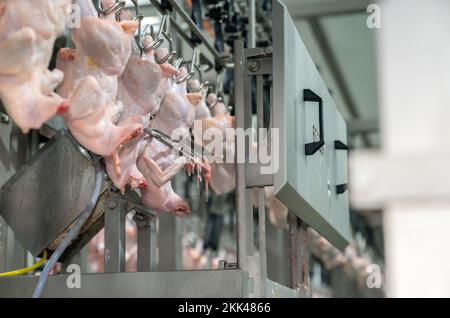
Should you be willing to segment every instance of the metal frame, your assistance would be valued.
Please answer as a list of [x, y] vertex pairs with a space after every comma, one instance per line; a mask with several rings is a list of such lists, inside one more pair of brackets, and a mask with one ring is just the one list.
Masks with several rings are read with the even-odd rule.
[[[63, 274], [49, 277], [48, 285], [44, 292], [44, 297], [234, 297], [308, 297], [309, 295], [298, 288], [299, 277], [309, 270], [303, 266], [306, 253], [294, 253], [298, 247], [305, 252], [304, 240], [294, 239], [302, 236], [302, 227], [296, 224], [301, 224], [298, 218], [294, 218], [296, 226], [291, 228], [292, 238], [291, 259], [293, 255], [292, 278], [292, 289], [267, 279], [265, 200], [264, 186], [273, 185], [273, 178], [256, 174], [257, 165], [238, 163], [236, 174], [237, 243], [238, 257], [237, 269], [226, 267], [220, 270], [153, 272], [155, 265], [155, 219], [151, 212], [139, 210], [139, 204], [134, 203], [138, 211], [135, 218], [139, 231], [139, 251], [138, 268], [147, 272], [124, 273], [124, 234], [125, 216], [129, 210], [124, 197], [112, 191], [104, 201], [105, 211], [105, 271], [111, 273], [97, 274], [81, 274], [81, 289], [68, 289], [66, 282], [69, 275]], [[237, 127], [247, 128], [251, 126], [252, 93], [251, 88], [253, 78], [256, 77], [256, 92], [258, 124], [261, 128], [263, 121], [263, 75], [272, 73], [272, 65], [271, 54], [266, 54], [260, 49], [244, 49], [242, 41], [235, 41], [235, 95]], [[39, 277], [33, 276], [0, 278], [0, 297], [22, 297], [31, 295]], [[253, 235], [253, 217], [252, 192], [257, 191], [258, 203], [259, 254], [255, 250]], [[215, 57], [217, 63], [224, 63], [222, 58], [208, 43], [199, 30], [188, 22], [194, 33], [200, 38]], [[182, 17], [190, 21], [189, 17], [174, 0], [169, 0]], [[155, 0], [149, 0], [158, 8]], [[259, 65], [257, 69], [252, 67], [255, 63]]]
[[[273, 175], [263, 175], [259, 173], [259, 164], [249, 163], [249, 144], [250, 140], [246, 139], [244, 144], [245, 154], [245, 163], [237, 163], [236, 198], [237, 219], [238, 267], [249, 274], [249, 282], [248, 289], [250, 297], [261, 297], [276, 296], [275, 290], [283, 290], [283, 297], [310, 297], [309, 286], [306, 245], [304, 238], [306, 233], [304, 227], [292, 227], [291, 232], [293, 237], [303, 239], [295, 239], [295, 243], [290, 246], [289, 257], [291, 261], [291, 288], [277, 284], [269, 280], [267, 276], [266, 226], [265, 217], [265, 194], [264, 187], [273, 185]], [[252, 127], [252, 99], [256, 98], [257, 112], [257, 125], [256, 129], [263, 128], [264, 108], [263, 94], [264, 90], [264, 75], [269, 75], [273, 73], [272, 54], [257, 48], [244, 49], [243, 41], [236, 41], [234, 50], [235, 58], [235, 74], [234, 72], [236, 128], [241, 128], [245, 130]], [[259, 253], [255, 252], [253, 233], [253, 208], [252, 195], [256, 191], [259, 222], [258, 225], [259, 235], [258, 239]], [[252, 81], [256, 79], [256, 94], [252, 97]], [[295, 224], [303, 224], [294, 214]], [[273, 104], [270, 105], [271, 122], [272, 124]]]
[[275, 1], [273, 7], [274, 31], [273, 42], [274, 47], [273, 58], [273, 102], [277, 107], [273, 115], [273, 126], [279, 130], [279, 169], [273, 173], [275, 196], [288, 208], [294, 212], [305, 222], [326, 238], [334, 245], [342, 250], [347, 246], [351, 238], [350, 232], [348, 194], [346, 190], [347, 174], [347, 151], [342, 151], [347, 142], [346, 124], [336, 107], [332, 98], [299, 34], [297, 29], [286, 7], [280, 1]]

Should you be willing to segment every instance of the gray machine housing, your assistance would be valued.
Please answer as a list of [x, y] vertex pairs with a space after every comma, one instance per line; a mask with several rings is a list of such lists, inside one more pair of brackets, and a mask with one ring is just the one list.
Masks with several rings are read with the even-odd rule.
[[347, 246], [350, 239], [349, 208], [348, 195], [346, 190], [348, 158], [346, 125], [304, 44], [285, 6], [277, 1], [273, 1], [273, 16], [274, 22], [273, 29], [273, 83], [274, 127], [280, 128], [280, 170], [274, 174], [274, 184], [276, 197], [310, 226], [316, 230], [338, 248], [343, 249]]
[[[95, 178], [95, 169], [87, 154], [83, 154], [78, 146], [66, 130], [60, 130], [33, 158], [19, 169], [1, 188], [0, 214], [13, 230], [20, 242], [30, 251], [33, 256], [38, 256], [45, 248], [54, 249], [84, 208], [90, 197], [94, 186]], [[100, 216], [95, 211], [90, 219], [89, 224]]]

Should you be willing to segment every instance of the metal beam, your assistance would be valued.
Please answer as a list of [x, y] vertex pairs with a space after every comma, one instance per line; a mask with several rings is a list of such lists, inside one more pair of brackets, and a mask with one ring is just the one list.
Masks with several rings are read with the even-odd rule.
[[105, 272], [111, 273], [118, 272], [125, 272], [125, 254], [126, 248], [125, 243], [126, 235], [125, 228], [127, 209], [127, 202], [119, 194], [111, 193], [111, 197], [105, 201], [105, 249], [104, 262]]
[[350, 14], [366, 12], [368, 5], [374, 2], [373, 0], [301, 0], [303, 1], [295, 0], [285, 0], [285, 3], [293, 19], [306, 19], [326, 16]]
[[[66, 285], [70, 275], [62, 274], [50, 276], [48, 280], [48, 285], [43, 294], [43, 298], [90, 298], [94, 297], [115, 298], [141, 298], [145, 297], [174, 298], [242, 298], [244, 294], [245, 274], [240, 270], [206, 270], [204, 271], [188, 271], [132, 273], [133, 272], [124, 273], [82, 274], [80, 280], [80, 288], [71, 289]], [[22, 277], [10, 277], [0, 278], [0, 298], [16, 298], [31, 297], [39, 276], [24, 276]]]

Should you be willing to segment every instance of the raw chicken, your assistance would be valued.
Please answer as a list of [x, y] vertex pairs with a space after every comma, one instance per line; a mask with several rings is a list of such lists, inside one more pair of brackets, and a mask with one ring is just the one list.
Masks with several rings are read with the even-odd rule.
[[[147, 127], [151, 116], [159, 110], [159, 105], [155, 104], [155, 91], [161, 80], [162, 76], [161, 67], [154, 61], [153, 50], [143, 54], [141, 59], [140, 52], [135, 48], [122, 75], [119, 79], [118, 94], [118, 98], [124, 105], [124, 109], [118, 123], [119, 125], [136, 122], [141, 123], [143, 127]], [[105, 157], [105, 161], [108, 174], [115, 185], [123, 192], [128, 183], [132, 189], [139, 187], [141, 188], [147, 186], [145, 179], [136, 166], [136, 161], [146, 146], [146, 141], [142, 135], [134, 140], [124, 143], [122, 148], [118, 152], [119, 162], [118, 165], [114, 157]], [[149, 35], [143, 39], [144, 45], [150, 44], [153, 40]]]
[[[199, 120], [211, 117], [211, 114], [205, 100], [202, 100], [202, 101], [196, 109], [195, 120]], [[197, 91], [199, 90], [201, 86], [200, 82], [196, 79], [191, 81], [190, 82], [190, 86], [192, 90]]]
[[[173, 190], [170, 180], [184, 167], [187, 162], [184, 157], [176, 157], [169, 148], [154, 138], [150, 138], [144, 153], [138, 160], [138, 167], [145, 177], [148, 183], [148, 188], [141, 189], [142, 199], [147, 207], [158, 212], [170, 212], [179, 216], [183, 216], [190, 213], [189, 205], [178, 195]], [[185, 138], [189, 136], [189, 127], [192, 126], [195, 114], [195, 108], [202, 99], [203, 95], [196, 93], [187, 94], [180, 93], [175, 89], [166, 93], [158, 113], [152, 121], [150, 127], [171, 136], [176, 129], [179, 135]], [[186, 74], [186, 70], [181, 68], [178, 76], [182, 76]]]
[[72, 107], [64, 116], [65, 121], [74, 136], [81, 145], [97, 154], [105, 156], [114, 156], [117, 166], [119, 161], [117, 152], [121, 145], [141, 134], [143, 126], [139, 121], [127, 121], [119, 125], [117, 123], [124, 110], [123, 103], [117, 100], [118, 78], [124, 71], [131, 53], [133, 35], [138, 27], [138, 22], [132, 21], [117, 22], [112, 20], [97, 19], [96, 12], [92, 11], [92, 5], [88, 5], [89, 0], [76, 0], [84, 8], [82, 12], [81, 27], [73, 29], [72, 38], [76, 46], [75, 50], [63, 49], [58, 53], [57, 65], [65, 72], [66, 77], [63, 83], [58, 89], [58, 93], [68, 98]]
[[235, 124], [234, 117], [229, 114], [225, 105], [221, 102], [217, 102], [217, 96], [211, 93], [208, 97], [208, 101], [209, 105], [214, 105], [211, 110], [211, 116], [201, 119], [201, 125], [195, 124], [194, 127], [194, 136], [196, 141], [206, 146], [211, 142], [208, 140], [204, 140], [205, 132], [209, 129], [218, 129], [223, 137], [222, 143], [223, 141], [224, 154], [219, 154], [211, 153], [214, 157], [219, 158], [220, 156], [222, 162], [211, 162], [211, 176], [210, 185], [216, 194], [221, 195], [232, 191], [235, 187], [235, 145], [234, 136], [231, 134], [226, 135], [226, 129], [234, 128]]
[[67, 110], [68, 102], [53, 92], [56, 87], [63, 79], [63, 73], [56, 69], [50, 72], [47, 68], [50, 61], [55, 40], [64, 31], [64, 24], [71, 4], [70, 0], [34, 0], [32, 6], [29, 0], [0, 0], [0, 98], [3, 102], [7, 112], [25, 134], [31, 129], [38, 129], [45, 122], [57, 113], [61, 113]]
[[[162, 102], [168, 90], [175, 88], [172, 84], [171, 78], [178, 74], [179, 70], [167, 62], [160, 65], [162, 73], [162, 77], [160, 82], [156, 89], [155, 93], [152, 99], [153, 105], [161, 105]], [[167, 55], [169, 52], [167, 48], [159, 48], [156, 52], [156, 58], [160, 59]], [[151, 56], [152, 61], [154, 61], [155, 57]]]

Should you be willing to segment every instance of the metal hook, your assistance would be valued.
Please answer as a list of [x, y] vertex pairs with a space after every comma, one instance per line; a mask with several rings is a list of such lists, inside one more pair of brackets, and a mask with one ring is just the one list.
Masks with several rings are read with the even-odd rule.
[[195, 93], [201, 93], [203, 90], [208, 88], [209, 87], [214, 87], [214, 85], [207, 81], [203, 82], [205, 83], [202, 83], [198, 89], [193, 89], [191, 90]]
[[[193, 48], [195, 49], [192, 52], [192, 60], [190, 64], [189, 70], [187, 74], [180, 78], [178, 78], [175, 76], [174, 75], [173, 80], [176, 84], [180, 84], [185, 82], [191, 79], [195, 74], [194, 70], [194, 66], [196, 58], [197, 52], [197, 48]], [[179, 58], [175, 63], [175, 67], [178, 68], [184, 63], [182, 58]]]
[[[176, 76], [173, 76], [173, 80], [176, 84], [180, 84], [187, 81], [192, 78], [195, 74], [194, 72], [189, 72], [182, 77], [178, 79]], [[180, 57], [174, 64], [174, 65], [177, 69], [180, 68], [183, 63], [183, 59]]]
[[177, 59], [174, 64], [174, 67], [178, 68], [177, 69], [181, 67], [179, 66], [181, 66], [183, 62], [183, 57], [182, 59], [181, 57]]
[[182, 77], [183, 78], [177, 79], [175, 76], [174, 80], [176, 84], [180, 84], [187, 81], [192, 78], [195, 74], [194, 72], [190, 72], [186, 74]]
[[[140, 35], [138, 41], [138, 45], [141, 50], [142, 51], [147, 52], [149, 51], [158, 49], [163, 43], [164, 41], [164, 39], [157, 39], [148, 45], [143, 45], [142, 42], [142, 35]], [[145, 37], [147, 31], [149, 27], [151, 28], [151, 35], [154, 40], [154, 35], [153, 26], [151, 26], [148, 23], [144, 28], [143, 32], [142, 32]]]
[[203, 160], [204, 156], [211, 154], [207, 150], [200, 146], [199, 147], [201, 151], [196, 151], [196, 149], [191, 149], [192, 142], [189, 138], [186, 140], [174, 140], [169, 136], [163, 132], [159, 130], [151, 128], [144, 128], [144, 132], [148, 135], [154, 138], [172, 150], [177, 150], [178, 154], [192, 161], [193, 161], [197, 158], [201, 158]]
[[137, 15], [139, 16], [135, 16], [132, 20], [132, 21], [136, 21], [140, 23], [141, 23], [144, 17], [142, 16], [144, 15]]
[[142, 25], [143, 15], [140, 13], [139, 4], [137, 0], [131, 0], [135, 8], [135, 16], [133, 19], [134, 21], [138, 21], [139, 23], [137, 41], [137, 45], [141, 53], [144, 52], [148, 52], [152, 50], [156, 50], [163, 43], [163, 39], [158, 39], [150, 44], [145, 46], [142, 43], [142, 34], [146, 35], [145, 34], [149, 26], [150, 25], [146, 25], [143, 31], [143, 33], [141, 29]]
[[215, 94], [218, 96], [220, 96], [223, 91], [223, 77], [224, 73], [223, 72], [219, 74], [218, 74], [216, 87]]
[[9, 124], [10, 122], [10, 118], [6, 113], [0, 112], [0, 123], [3, 124]]
[[135, 8], [135, 17], [131, 20], [136, 21], [140, 22], [139, 23], [139, 34], [140, 32], [141, 23], [144, 17], [143, 16], [140, 12], [139, 7], [138, 1], [136, 0], [131, 0]]
[[116, 0], [116, 1], [115, 5], [111, 6], [110, 8], [104, 9], [102, 7], [101, 0], [99, 0], [95, 2], [96, 4], [96, 8], [100, 16], [101, 15], [106, 16], [112, 14], [116, 14], [118, 13], [125, 7], [126, 3], [125, 1], [120, 1]]
[[213, 104], [209, 105], [210, 110], [211, 109], [214, 108], [217, 104], [223, 102], [223, 98], [220, 96], [218, 96], [216, 100]]
[[157, 58], [157, 56], [155, 56], [155, 62], [159, 64], [162, 64], [167, 62], [171, 60], [178, 55], [176, 51], [172, 51], [165, 56], [160, 59]]
[[199, 80], [202, 84], [203, 82], [203, 71], [202, 71], [200, 66], [199, 64], [195, 64], [194, 67], [197, 72], [199, 76]]
[[169, 51], [173, 51], [176, 52], [173, 48], [173, 40], [171, 34], [171, 19], [169, 15], [165, 14], [163, 17], [159, 31], [157, 37], [159, 39], [163, 37], [165, 38], [165, 39], [169, 44]]

